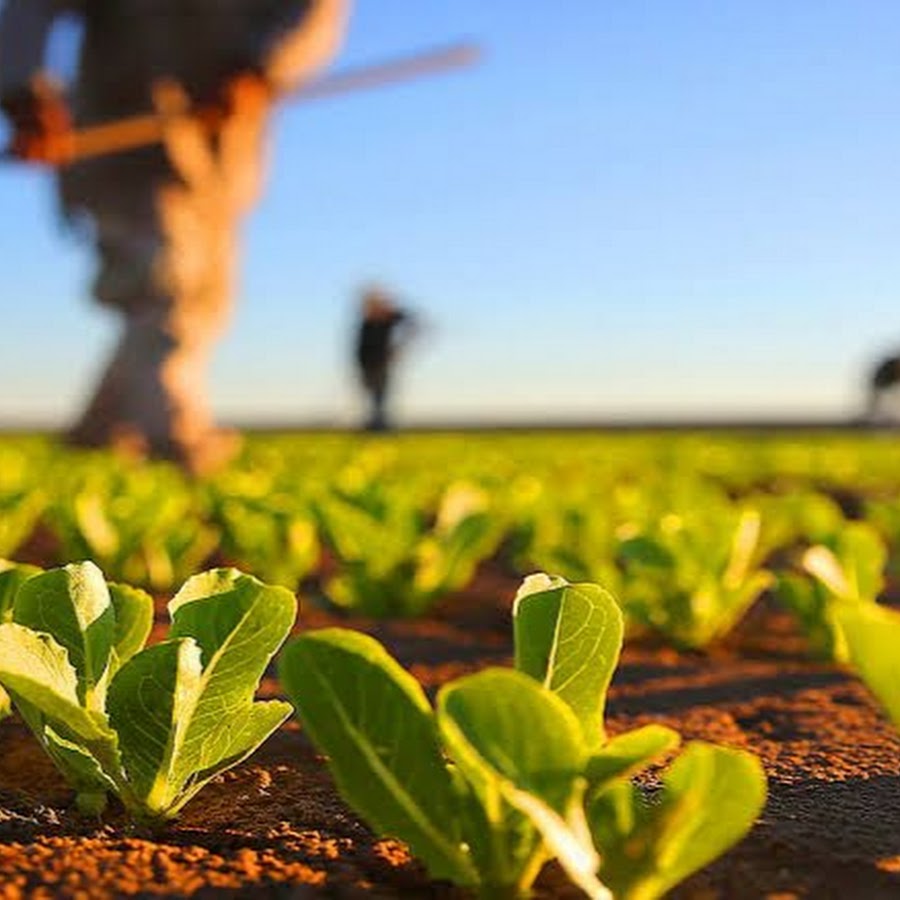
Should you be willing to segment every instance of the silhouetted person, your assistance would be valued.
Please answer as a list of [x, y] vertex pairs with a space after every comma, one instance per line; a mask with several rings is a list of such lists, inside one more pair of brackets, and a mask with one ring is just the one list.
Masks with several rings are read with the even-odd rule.
[[369, 400], [369, 413], [365, 424], [366, 430], [381, 431], [389, 428], [387, 408], [393, 370], [397, 354], [403, 344], [408, 340], [416, 326], [412, 314], [396, 306], [391, 298], [381, 288], [369, 288], [362, 295], [362, 317], [357, 338], [356, 355], [360, 379]]
[[[7, 0], [0, 11], [0, 106], [13, 126], [12, 151], [21, 158], [63, 166], [57, 181], [65, 215], [88, 222], [100, 263], [92, 291], [98, 302], [116, 310], [125, 320], [121, 339], [85, 412], [70, 434], [77, 443], [102, 446], [123, 439], [150, 455], [172, 458], [191, 468], [205, 468], [228, 450], [229, 440], [214, 428], [204, 382], [209, 356], [231, 312], [239, 222], [257, 197], [261, 181], [264, 132], [274, 103], [329, 62], [342, 38], [350, 0]], [[165, 112], [163, 144], [76, 160], [74, 129], [154, 111]], [[45, 46], [53, 23], [64, 13], [78, 17], [84, 28], [77, 76], [68, 97], [43, 72]]]
[[[898, 408], [898, 388], [900, 388], [900, 356], [891, 356], [883, 359], [872, 369], [869, 379], [866, 418], [869, 422], [887, 419], [897, 421], [900, 417], [900, 408]], [[885, 405], [888, 400], [892, 401], [889, 405]]]

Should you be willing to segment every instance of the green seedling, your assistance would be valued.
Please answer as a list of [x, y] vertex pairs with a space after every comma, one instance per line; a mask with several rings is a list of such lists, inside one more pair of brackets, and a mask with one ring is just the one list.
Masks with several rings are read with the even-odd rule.
[[810, 546], [830, 541], [846, 526], [846, 520], [838, 504], [830, 497], [815, 490], [796, 488], [789, 493], [754, 495], [752, 502], [761, 511], [763, 524], [760, 542], [766, 556], [785, 553], [800, 545]]
[[248, 497], [223, 493], [214, 495], [214, 517], [221, 532], [220, 549], [227, 559], [236, 559], [270, 583], [280, 584], [293, 589], [315, 568], [320, 556], [320, 546], [316, 527], [312, 514], [305, 503], [281, 494], [273, 497]]
[[826, 544], [817, 544], [806, 549], [799, 558], [799, 571], [785, 572], [778, 580], [777, 597], [796, 617], [806, 635], [813, 653], [819, 657], [849, 663], [849, 654], [836, 613], [842, 606], [873, 606], [884, 585], [883, 575], [887, 554], [883, 541], [873, 527], [863, 522], [849, 522]]
[[835, 606], [833, 612], [834, 619], [840, 629], [848, 662], [885, 709], [896, 727], [900, 730], [900, 655], [897, 650], [900, 645], [900, 613], [893, 609], [871, 603], [857, 604], [840, 604]]
[[623, 617], [613, 597], [595, 584], [571, 585], [561, 579], [535, 575], [525, 581], [514, 606], [516, 669], [489, 669], [443, 686], [433, 709], [418, 682], [371, 637], [339, 628], [306, 633], [283, 652], [279, 675], [312, 739], [327, 756], [341, 794], [377, 832], [404, 840], [433, 876], [467, 886], [485, 898], [525, 898], [546, 861], [556, 857], [574, 882], [594, 900], [652, 900], [727, 849], [748, 830], [764, 803], [765, 781], [758, 761], [749, 754], [701, 743], [691, 744], [667, 772], [661, 803], [649, 803], [629, 779], [676, 748], [680, 737], [670, 729], [655, 724], [609, 739], [604, 728], [605, 695], [622, 647]]
[[423, 613], [441, 597], [464, 586], [471, 578], [478, 563], [493, 552], [502, 535], [491, 512], [489, 498], [483, 490], [464, 482], [457, 482], [447, 487], [441, 497], [433, 526], [426, 529], [422, 512], [401, 493], [392, 500], [378, 498], [378, 502], [353, 500], [334, 494], [320, 498], [315, 504], [321, 527], [340, 560], [339, 572], [325, 584], [326, 595], [336, 604], [373, 617], [417, 616]]
[[167, 641], [145, 648], [153, 617], [152, 599], [140, 589], [107, 583], [94, 563], [83, 562], [35, 575], [20, 583], [12, 603], [12, 620], [0, 624], [0, 683], [49, 756], [76, 791], [78, 808], [87, 813], [102, 812], [108, 792], [116, 794], [134, 819], [151, 825], [173, 817], [210, 779], [246, 758], [290, 714], [291, 706], [281, 701], [254, 702], [254, 693], [266, 667], [294, 622], [297, 601], [287, 589], [267, 586], [235, 570], [213, 570], [190, 578], [168, 604], [172, 622]]
[[871, 499], [864, 501], [864, 520], [873, 526], [879, 533], [885, 541], [890, 550], [886, 565], [890, 575], [895, 579], [900, 575], [900, 544], [900, 504], [895, 497], [890, 499]]
[[623, 539], [618, 551], [627, 615], [641, 624], [663, 634], [678, 646], [692, 648], [704, 647], [730, 631], [760, 594], [772, 583], [771, 573], [759, 567], [760, 515], [754, 508], [725, 510], [706, 521], [696, 520], [688, 522], [681, 515], [667, 514], [650, 530]]
[[158, 591], [170, 591], [190, 573], [197, 571], [218, 544], [218, 532], [205, 519], [202, 498], [180, 473], [165, 466], [113, 469], [106, 460], [98, 459], [61, 476], [49, 520], [60, 544], [62, 560], [92, 559], [118, 580]]
[[8, 557], [13, 555], [32, 532], [40, 516], [47, 504], [45, 491], [34, 488], [23, 488], [13, 491], [4, 491], [0, 486], [0, 557]]

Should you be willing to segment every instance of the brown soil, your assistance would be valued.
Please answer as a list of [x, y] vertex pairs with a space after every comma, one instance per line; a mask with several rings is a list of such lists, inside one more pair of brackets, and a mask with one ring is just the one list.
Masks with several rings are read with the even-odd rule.
[[[859, 682], [831, 667], [812, 663], [786, 615], [760, 605], [722, 648], [708, 655], [681, 653], [645, 641], [629, 645], [615, 679], [609, 707], [610, 731], [616, 732], [652, 721], [671, 724], [687, 738], [703, 738], [750, 749], [762, 757], [769, 777], [769, 799], [761, 820], [739, 846], [674, 892], [677, 898], [900, 898], [900, 739]], [[0, 724], [0, 898], [91, 898], [179, 896], [202, 898], [449, 898], [463, 896], [448, 885], [433, 883], [398, 843], [376, 839], [335, 794], [323, 760], [315, 754], [294, 722], [287, 724], [248, 762], [207, 787], [176, 822], [154, 836], [129, 828], [114, 809], [102, 823], [80, 819], [71, 808], [71, 795], [22, 725], [14, 719]], [[487, 566], [471, 590], [448, 601], [427, 621], [383, 623], [344, 619], [313, 609], [304, 610], [302, 628], [345, 623], [373, 633], [432, 691], [444, 681], [486, 665], [510, 663], [509, 605], [517, 580]], [[540, 883], [543, 897], [575, 897], [556, 871], [549, 871]], [[263, 693], [272, 694], [278, 687], [271, 677], [264, 682]]]

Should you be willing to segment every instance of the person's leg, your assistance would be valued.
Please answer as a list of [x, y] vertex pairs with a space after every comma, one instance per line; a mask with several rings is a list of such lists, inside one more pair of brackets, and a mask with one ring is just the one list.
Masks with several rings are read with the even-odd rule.
[[101, 270], [94, 290], [98, 300], [119, 310], [124, 319], [122, 335], [97, 390], [71, 436], [75, 443], [94, 445], [123, 443], [150, 456], [174, 459], [192, 469], [205, 469], [217, 462], [233, 443], [216, 431], [207, 399], [205, 374], [212, 348], [224, 325], [230, 308], [234, 250], [234, 224], [217, 204], [182, 187], [172, 186], [159, 190], [151, 215], [95, 215]]
[[368, 417], [365, 426], [366, 430], [375, 431], [382, 431], [388, 429], [387, 410], [388, 382], [388, 372], [386, 366], [373, 366], [363, 371], [363, 382], [369, 397], [370, 408]]
[[94, 293], [100, 302], [115, 308], [124, 316], [123, 334], [97, 390], [72, 435], [76, 442], [99, 445], [123, 441], [151, 456], [173, 458], [192, 469], [207, 469], [235, 450], [236, 438], [215, 429], [205, 382], [208, 360], [230, 314], [236, 267], [238, 224], [258, 192], [261, 173], [262, 135], [268, 110], [262, 108], [228, 119], [214, 142], [191, 117], [172, 116], [164, 141], [168, 162], [120, 175], [112, 190], [96, 186], [75, 203], [93, 219], [101, 265]]

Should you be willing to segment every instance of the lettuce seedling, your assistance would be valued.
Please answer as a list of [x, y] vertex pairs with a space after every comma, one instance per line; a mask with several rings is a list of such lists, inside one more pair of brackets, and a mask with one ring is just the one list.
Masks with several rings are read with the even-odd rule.
[[320, 546], [313, 516], [306, 503], [283, 493], [264, 497], [233, 495], [222, 490], [213, 492], [214, 518], [221, 531], [220, 549], [226, 558], [238, 560], [268, 582], [294, 588], [315, 569], [320, 557]]
[[188, 574], [196, 571], [218, 544], [218, 533], [205, 519], [204, 503], [198, 487], [189, 484], [180, 472], [168, 466], [110, 468], [108, 460], [97, 458], [62, 474], [50, 511], [49, 524], [61, 544], [61, 559], [92, 559], [118, 580], [159, 591], [171, 591]]
[[897, 648], [900, 644], [900, 613], [893, 609], [872, 603], [855, 604], [837, 604], [833, 609], [834, 620], [840, 629], [847, 661], [882, 705], [897, 728], [900, 729], [900, 655]]
[[818, 491], [794, 487], [788, 494], [757, 494], [752, 497], [752, 504], [761, 511], [763, 525], [760, 541], [765, 557], [791, 550], [799, 544], [812, 545], [830, 541], [846, 526], [846, 520], [840, 506], [830, 497]]
[[369, 497], [363, 502], [333, 494], [320, 498], [315, 504], [321, 528], [340, 559], [340, 571], [325, 584], [326, 595], [336, 604], [375, 617], [412, 616], [421, 614], [442, 596], [465, 585], [471, 578], [478, 563], [490, 555], [498, 545], [502, 530], [491, 510], [487, 492], [465, 482], [456, 482], [447, 487], [440, 499], [433, 527], [425, 528], [423, 514], [403, 495], [375, 503]]
[[[747, 831], [763, 804], [766, 783], [758, 761], [748, 753], [693, 743], [668, 771], [662, 804], [648, 804], [629, 778], [675, 748], [680, 739], [674, 731], [655, 724], [608, 740], [603, 723], [606, 694], [622, 646], [622, 615], [612, 596], [594, 584], [571, 585], [560, 579], [534, 575], [525, 581], [515, 602], [516, 669], [491, 669], [447, 683], [439, 692], [433, 709], [419, 684], [372, 637], [338, 628], [306, 633], [285, 650], [279, 674], [312, 740], [327, 754], [340, 794], [380, 833], [404, 840], [433, 875], [471, 888], [484, 898], [525, 897], [546, 861], [556, 857], [576, 884], [595, 900], [651, 900], [725, 850]], [[721, 828], [714, 827], [720, 810], [726, 810]]]
[[34, 575], [18, 586], [12, 606], [12, 621], [0, 624], [0, 683], [49, 756], [76, 791], [78, 807], [87, 812], [101, 812], [108, 792], [115, 793], [135, 820], [152, 823], [171, 818], [212, 778], [246, 758], [290, 714], [291, 705], [280, 701], [254, 702], [254, 693], [265, 668], [291, 628], [296, 614], [296, 600], [287, 589], [270, 587], [233, 569], [213, 570], [190, 578], [168, 604], [172, 623], [167, 641], [145, 648], [153, 617], [152, 599], [143, 590], [107, 583], [94, 563], [84, 562]]
[[849, 662], [849, 652], [836, 616], [837, 610], [845, 606], [873, 606], [884, 585], [883, 574], [887, 558], [887, 551], [877, 531], [865, 522], [849, 522], [828, 543], [810, 546], [800, 555], [798, 570], [783, 573], [778, 580], [777, 597], [796, 617], [806, 635], [812, 651], [816, 656], [841, 662]]
[[732, 629], [753, 602], [772, 582], [771, 573], [759, 567], [761, 517], [756, 509], [724, 509], [710, 521], [685, 523], [682, 517], [672, 514], [665, 516], [649, 531], [624, 538], [618, 550], [627, 615], [641, 624], [660, 632], [681, 647], [699, 648], [707, 645]]
[[19, 548], [32, 532], [41, 514], [47, 505], [45, 492], [30, 485], [13, 491], [7, 491], [0, 488], [0, 557], [12, 556]]

